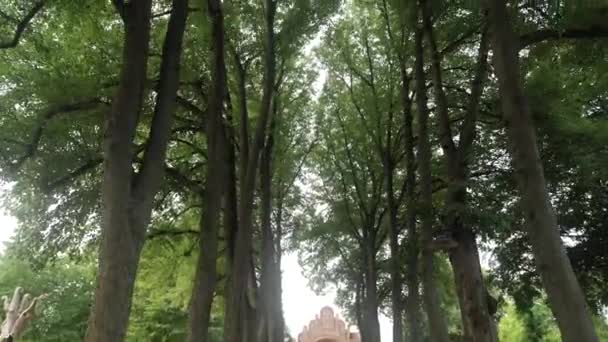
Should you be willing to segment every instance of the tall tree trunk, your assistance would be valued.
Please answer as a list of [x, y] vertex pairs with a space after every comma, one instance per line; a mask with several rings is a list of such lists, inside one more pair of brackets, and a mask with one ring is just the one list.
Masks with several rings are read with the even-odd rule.
[[282, 296], [283, 292], [282, 279], [282, 272], [281, 268], [282, 264], [282, 256], [283, 250], [282, 246], [283, 232], [283, 228], [282, 224], [283, 218], [283, 198], [280, 196], [277, 200], [276, 211], [276, 219], [275, 223], [276, 227], [276, 234], [275, 245], [276, 261], [275, 266], [276, 268], [274, 281], [276, 290], [274, 303], [276, 315], [279, 320], [275, 324], [276, 336], [281, 336], [281, 341], [283, 341], [285, 336], [285, 322], [283, 312], [283, 305]]
[[90, 342], [123, 341], [126, 335], [137, 268], [153, 206], [155, 196], [161, 184], [164, 173], [164, 162], [175, 106], [175, 99], [179, 83], [179, 69], [182, 47], [182, 41], [187, 13], [187, 2], [183, 0], [174, 0], [174, 10], [171, 16], [164, 43], [160, 73], [160, 80], [152, 124], [140, 170], [136, 175], [133, 171], [133, 141], [142, 106], [146, 77], [150, 30], [151, 0], [115, 2], [125, 24], [123, 56], [119, 86], [110, 112], [106, 118], [106, 135], [104, 141], [104, 174], [102, 186], [102, 231], [97, 279], [94, 302], [89, 320], [85, 341]]
[[[393, 34], [389, 12], [389, 7], [386, 0], [382, 0], [381, 10], [385, 23], [387, 33], [399, 62], [400, 74], [400, 97], [404, 123], [403, 127], [405, 134], [404, 140], [406, 168], [406, 178], [405, 182], [406, 194], [406, 229], [408, 233], [407, 256], [407, 279], [408, 295], [406, 305], [406, 313], [409, 341], [421, 341], [421, 321], [419, 286], [419, 247], [418, 234], [416, 226], [415, 191], [415, 163], [412, 114], [412, 101], [410, 97], [410, 76], [408, 75], [403, 40], [399, 42]], [[387, 194], [390, 224], [391, 272], [391, 284], [393, 307], [393, 341], [400, 342], [404, 339], [402, 320], [403, 316], [402, 294], [400, 255], [398, 239], [399, 231], [397, 221], [397, 205], [394, 198], [393, 189], [393, 176], [394, 166], [391, 154], [391, 129], [390, 124], [387, 133], [387, 151], [384, 163], [384, 169], [387, 186]], [[404, 22], [401, 22], [401, 32], [405, 34]], [[392, 114], [389, 119], [392, 124]]]
[[434, 36], [430, 1], [426, 1], [422, 6], [424, 31], [429, 45], [431, 58], [431, 71], [439, 121], [441, 145], [445, 155], [444, 157], [447, 173], [448, 188], [444, 204], [445, 217], [444, 226], [450, 233], [452, 239], [456, 242], [456, 246], [449, 251], [451, 264], [454, 271], [456, 288], [458, 296], [465, 335], [467, 339], [473, 342], [495, 342], [492, 318], [488, 311], [485, 286], [484, 286], [475, 234], [464, 221], [468, 206], [466, 185], [468, 181], [467, 168], [467, 152], [474, 135], [474, 130], [478, 109], [478, 103], [483, 88], [481, 83], [485, 77], [485, 67], [487, 56], [487, 41], [484, 33], [481, 40], [477, 73], [473, 82], [469, 106], [461, 140], [461, 145], [457, 147], [453, 140], [447, 104], [447, 100], [443, 88], [440, 56], [436, 44]]
[[361, 341], [367, 341], [368, 339], [367, 329], [364, 325], [363, 308], [362, 308], [365, 295], [364, 286], [364, 281], [362, 275], [356, 274], [356, 282], [355, 305], [355, 317], [357, 325], [360, 333]]
[[378, 314], [379, 302], [377, 290], [377, 272], [374, 239], [370, 239], [366, 241], [365, 252], [365, 283], [366, 293], [364, 303], [363, 323], [366, 327], [368, 342], [381, 342], [380, 330]]
[[[227, 110], [226, 114], [227, 118], [224, 122], [224, 135], [225, 147], [224, 151], [226, 176], [224, 180], [224, 204], [223, 223], [225, 244], [224, 255], [226, 259], [224, 269], [225, 278], [224, 285], [224, 302], [230, 301], [231, 276], [232, 272], [231, 269], [234, 259], [234, 254], [236, 242], [236, 236], [238, 229], [238, 206], [237, 187], [236, 164], [236, 151], [235, 142], [236, 136], [234, 128], [233, 110], [231, 103], [229, 90], [226, 83], [226, 100]], [[227, 335], [227, 329], [233, 325], [228, 320], [232, 317], [229, 305], [224, 305], [224, 335]]]
[[106, 135], [104, 141], [104, 174], [102, 186], [102, 203], [103, 201], [101, 244], [99, 254], [99, 264], [94, 302], [89, 321], [85, 341], [90, 342], [115, 341], [124, 341], [130, 312], [131, 300], [139, 256], [143, 243], [141, 227], [132, 227], [130, 210], [132, 166], [133, 156], [131, 149], [137, 118], [141, 109], [147, 66], [151, 0], [133, 3], [125, 9], [125, 33], [120, 85], [114, 99], [111, 111], [106, 118]]
[[[188, 331], [187, 341], [191, 342], [198, 341], [208, 341], [208, 332], [211, 316], [211, 309], [214, 297], [217, 279], [217, 271], [216, 262], [218, 254], [218, 249], [217, 226], [214, 231], [207, 223], [211, 220], [209, 217], [215, 214], [207, 215], [208, 210], [219, 210], [216, 204], [209, 205], [207, 201], [211, 196], [208, 192], [215, 191], [207, 188], [206, 191], [204, 206], [206, 210], [201, 211], [199, 242], [199, 255], [195, 274], [195, 278], [189, 308]], [[217, 214], [215, 216], [217, 220]]]
[[[234, 258], [234, 254], [236, 242], [236, 236], [238, 229], [238, 209], [236, 185], [236, 154], [234, 140], [234, 135], [227, 133], [225, 154], [226, 160], [226, 174], [224, 186], [225, 188], [224, 207], [223, 222], [224, 234], [226, 242], [225, 251], [224, 255], [226, 259], [225, 268], [226, 279], [224, 283], [224, 299], [227, 303], [230, 299], [232, 269]], [[224, 304], [224, 335], [227, 335], [227, 329], [233, 325], [228, 320], [233, 316], [230, 312], [230, 306]], [[231, 122], [227, 122], [226, 132], [232, 132]]]
[[272, 312], [274, 319], [274, 326], [272, 331], [276, 341], [281, 342], [285, 340], [285, 323], [283, 313], [282, 288], [282, 277], [280, 256], [282, 252], [281, 253], [281, 249], [275, 249], [276, 256], [277, 260], [275, 262], [274, 267], [275, 267], [272, 278], [274, 293]]
[[276, 246], [274, 233], [272, 227], [271, 219], [272, 213], [272, 170], [273, 134], [272, 129], [270, 133], [262, 156], [260, 169], [261, 187], [261, 218], [262, 240], [262, 262], [260, 282], [260, 303], [258, 306], [258, 315], [261, 324], [259, 334], [258, 341], [278, 342], [282, 342], [283, 338], [277, 329], [281, 320], [280, 306], [278, 313], [276, 307], [278, 290], [276, 279], [280, 277], [280, 272], [277, 276]]
[[449, 342], [448, 328], [441, 307], [435, 279], [434, 252], [428, 247], [433, 237], [433, 214], [432, 193], [431, 150], [428, 123], [429, 113], [427, 105], [426, 82], [424, 67], [423, 33], [422, 28], [417, 27], [415, 34], [415, 60], [416, 98], [416, 103], [418, 115], [418, 169], [420, 177], [420, 209], [419, 213], [421, 220], [421, 241], [423, 246], [422, 255], [423, 300], [429, 324], [429, 336], [431, 342]]
[[403, 317], [402, 300], [402, 290], [401, 267], [399, 239], [399, 230], [397, 218], [397, 206], [394, 195], [394, 169], [392, 159], [387, 150], [385, 153], [383, 166], [384, 172], [388, 208], [389, 212], [390, 243], [391, 261], [390, 259], [391, 275], [391, 293], [393, 321], [393, 341], [400, 342], [403, 340], [403, 330], [402, 321]]
[[199, 255], [190, 304], [187, 342], [208, 342], [208, 330], [210, 322], [211, 310], [217, 279], [218, 231], [223, 189], [225, 183], [222, 178], [225, 173], [223, 151], [225, 143], [224, 139], [225, 135], [223, 120], [223, 115], [225, 87], [224, 28], [221, 4], [220, 0], [208, 0], [208, 13], [211, 23], [211, 50], [212, 90], [208, 100], [209, 104], [206, 119], [207, 160], [205, 189], [199, 241]]
[[225, 139], [226, 176], [224, 184], [225, 190], [223, 224], [225, 232], [227, 267], [230, 268], [234, 257], [236, 234], [238, 230], [238, 203], [236, 187], [237, 180], [236, 177], [236, 155], [235, 146], [233, 141], [234, 137], [229, 134]]
[[408, 233], [407, 256], [407, 281], [408, 293], [406, 311], [409, 341], [413, 342], [417, 342], [421, 341], [421, 323], [419, 285], [419, 240], [416, 224], [416, 200], [415, 188], [416, 184], [413, 127], [413, 121], [411, 107], [411, 101], [409, 98], [409, 81], [406, 73], [405, 62], [400, 62], [401, 84], [401, 96], [403, 105], [405, 138], [406, 180], [405, 188], [406, 194], [406, 228]]
[[[231, 316], [226, 319], [229, 324], [226, 329], [225, 342], [254, 342], [256, 335], [249, 332], [255, 331], [256, 326], [251, 313], [252, 309], [248, 293], [250, 280], [252, 276], [250, 266], [252, 262], [251, 250], [252, 246], [252, 234], [253, 204], [257, 170], [260, 158], [260, 152], [263, 148], [266, 138], [266, 133], [271, 111], [271, 104], [273, 96], [276, 68], [274, 41], [274, 21], [276, 10], [276, 0], [266, 0], [264, 6], [265, 29], [264, 48], [264, 63], [263, 92], [258, 121], [252, 145], [246, 160], [242, 160], [241, 167], [239, 219], [239, 228], [237, 232], [234, 258], [231, 273], [231, 282], [230, 297], [225, 304], [230, 306], [228, 312]], [[249, 143], [249, 139], [246, 133], [241, 135], [241, 145]], [[246, 115], [241, 115], [241, 127], [248, 124]], [[241, 108], [241, 113], [246, 113], [246, 108]]]
[[548, 296], [549, 304], [556, 318], [563, 340], [567, 342], [594, 342], [599, 341], [594, 329], [591, 315], [582, 292], [564, 248], [560, 235], [556, 217], [550, 201], [530, 110], [522, 85], [516, 39], [505, 3], [497, 0], [486, 0], [485, 4], [489, 10], [494, 54], [493, 60], [499, 82], [499, 89], [504, 118], [509, 139], [510, 151], [526, 215], [528, 234], [537, 268]]
[[247, 336], [249, 336], [251, 340], [258, 341], [257, 336], [258, 331], [260, 318], [258, 315], [256, 308], [259, 307], [259, 293], [258, 280], [255, 268], [255, 262], [252, 254], [250, 258], [249, 278], [247, 291], [248, 295], [247, 298], [248, 302], [246, 306], [247, 324], [246, 322], [247, 330]]
[[[496, 340], [494, 333], [492, 318], [488, 312], [486, 292], [482, 275], [475, 235], [469, 228], [463, 225], [461, 217], [455, 216], [446, 220], [447, 229], [453, 232], [453, 237], [457, 245], [450, 253], [450, 260], [454, 273], [457, 295], [458, 295], [465, 336], [475, 342], [482, 341], [492, 342]], [[464, 204], [453, 197], [463, 193], [460, 189], [454, 189], [454, 194], [448, 195], [452, 200], [446, 200], [446, 208]]]

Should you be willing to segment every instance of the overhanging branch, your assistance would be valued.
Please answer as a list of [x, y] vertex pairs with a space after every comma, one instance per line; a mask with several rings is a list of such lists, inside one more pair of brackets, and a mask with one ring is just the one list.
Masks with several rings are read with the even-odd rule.
[[33, 8], [18, 22], [17, 21], [17, 26], [12, 39], [7, 40], [0, 43], [0, 49], [4, 49], [13, 48], [17, 46], [22, 35], [32, 20], [42, 9], [44, 7], [45, 1], [40, 1], [35, 4]]
[[24, 162], [31, 158], [36, 154], [46, 126], [51, 119], [60, 114], [90, 110], [95, 108], [102, 104], [106, 104], [98, 98], [94, 98], [92, 99], [86, 100], [79, 102], [60, 105], [46, 111], [43, 115], [39, 123], [35, 127], [31, 136], [31, 141], [27, 144], [25, 153], [13, 164], [13, 168], [17, 170], [22, 166]]
[[103, 163], [103, 157], [92, 159], [87, 161], [67, 174], [53, 181], [45, 186], [44, 191], [49, 192], [59, 187], [65, 186], [81, 176], [84, 175], [93, 170]]
[[480, 31], [481, 25], [473, 25], [468, 31], [465, 32], [453, 41], [447, 44], [439, 53], [440, 57], [442, 58], [456, 50], [466, 42], [470, 38]]
[[587, 28], [570, 28], [563, 30], [543, 29], [528, 33], [520, 36], [520, 50], [533, 44], [548, 40], [571, 39], [583, 39], [604, 38], [608, 37], [608, 28], [607, 28], [594, 25]]
[[180, 236], [189, 235], [196, 238], [199, 234], [199, 231], [197, 230], [188, 229], [184, 230], [170, 230], [158, 229], [152, 231], [147, 235], [147, 239], [152, 239], [162, 237], [176, 237]]

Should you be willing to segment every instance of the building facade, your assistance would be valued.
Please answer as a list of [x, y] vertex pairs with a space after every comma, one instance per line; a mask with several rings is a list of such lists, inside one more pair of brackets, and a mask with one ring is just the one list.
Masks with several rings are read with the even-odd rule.
[[335, 315], [333, 309], [329, 307], [325, 307], [321, 309], [320, 316], [317, 314], [314, 320], [310, 321], [309, 325], [304, 327], [302, 332], [298, 336], [298, 342], [360, 342], [360, 337], [358, 333], [351, 332], [344, 321], [337, 315]]

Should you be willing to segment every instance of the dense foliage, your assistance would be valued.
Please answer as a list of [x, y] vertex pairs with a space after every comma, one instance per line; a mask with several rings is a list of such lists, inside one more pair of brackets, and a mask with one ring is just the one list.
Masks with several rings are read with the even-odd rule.
[[287, 336], [282, 314], [281, 254], [286, 250], [296, 252], [313, 291], [337, 288], [336, 304], [358, 325], [364, 342], [379, 342], [379, 313], [393, 318], [393, 342], [433, 340], [512, 341], [578, 341], [591, 342], [608, 340], [605, 316], [608, 299], [608, 81], [606, 8], [556, 2], [538, 3], [483, 0], [477, 7], [463, 1], [329, 0], [198, 1], [176, 0], [100, 1], [0, 0], [0, 181], [3, 185], [2, 207], [19, 221], [17, 231], [0, 258], [0, 294], [10, 294], [18, 285], [33, 294], [49, 293], [24, 337], [24, 341], [171, 341], [282, 342]]

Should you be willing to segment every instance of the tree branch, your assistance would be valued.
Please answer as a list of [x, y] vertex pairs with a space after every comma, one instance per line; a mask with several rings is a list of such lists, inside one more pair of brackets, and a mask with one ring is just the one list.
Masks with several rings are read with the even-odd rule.
[[480, 25], [475, 25], [472, 27], [455, 40], [447, 44], [439, 53], [439, 54], [442, 59], [446, 55], [452, 52], [462, 45], [464, 42], [480, 30]]
[[346, 49], [342, 48], [337, 44], [337, 48], [341, 51], [349, 71], [356, 76], [363, 82], [369, 86], [371, 87], [372, 81], [367, 77], [353, 65], [353, 61], [351, 60], [350, 56], [346, 54]]
[[173, 237], [185, 235], [190, 235], [194, 237], [198, 237], [199, 233], [199, 231], [190, 229], [180, 230], [165, 230], [157, 229], [159, 230], [154, 230], [148, 233], [147, 238], [148, 239], [153, 239], [161, 237]]
[[232, 53], [235, 65], [237, 80], [237, 91], [239, 120], [239, 139], [240, 147], [239, 151], [241, 164], [240, 167], [241, 178], [244, 179], [246, 168], [246, 164], [249, 159], [249, 147], [250, 143], [249, 134], [249, 126], [247, 102], [246, 75], [246, 70], [247, 64], [242, 62], [239, 54], [234, 47]]
[[[99, 166], [103, 163], [103, 157], [101, 156], [97, 158], [93, 158], [86, 160], [83, 164], [64, 175], [43, 186], [43, 191], [48, 193], [60, 187], [66, 186], [73, 181], [82, 176], [93, 170]], [[140, 153], [144, 149], [145, 145], [136, 146], [134, 154], [136, 155]]]
[[[162, 17], [170, 14], [174, 11], [173, 10], [172, 8], [158, 13], [153, 14], [151, 18], [155, 19], [156, 18]], [[191, 12], [196, 12], [201, 11], [201, 9], [196, 7], [189, 7], [188, 10], [189, 14]]]
[[77, 178], [93, 170], [103, 163], [103, 158], [101, 157], [99, 158], [91, 159], [87, 161], [82, 165], [69, 172], [69, 173], [55, 180], [44, 186], [44, 191], [48, 193], [54, 190], [59, 187], [63, 187], [65, 186]]
[[176, 101], [178, 105], [189, 111], [202, 117], [206, 116], [206, 111], [200, 108], [195, 104], [189, 100], [181, 96], [177, 95], [176, 97]]
[[347, 158], [351, 171], [353, 178], [353, 184], [355, 188], [360, 208], [367, 216], [368, 210], [363, 193], [362, 188], [359, 183], [359, 179], [358, 178], [354, 161], [354, 157], [351, 150], [349, 146], [347, 131], [342, 118], [338, 111], [336, 114], [341, 129], [344, 142], [344, 147], [346, 152]]
[[6, 41], [0, 42], [0, 49], [4, 49], [13, 48], [17, 46], [21, 37], [23, 33], [37, 13], [39, 13], [42, 9], [44, 7], [45, 1], [41, 1], [36, 3], [32, 9], [17, 23], [17, 26], [12, 39]]
[[355, 273], [357, 269], [355, 265], [351, 263], [347, 253], [346, 254], [342, 248], [341, 249], [342, 244], [339, 243], [336, 239], [331, 236], [326, 236], [327, 239], [333, 244], [348, 268], [349, 268], [351, 272]]
[[572, 39], [584, 39], [603, 38], [608, 37], [608, 28], [602, 27], [595, 25], [593, 25], [587, 28], [568, 28], [564, 30], [543, 29], [524, 34], [519, 37], [520, 43], [519, 49], [522, 49], [536, 43], [549, 40]]
[[200, 182], [193, 180], [189, 178], [183, 173], [179, 170], [170, 166], [166, 165], [165, 168], [165, 172], [167, 176], [171, 178], [179, 184], [185, 191], [189, 192], [204, 193], [204, 188]]
[[478, 54], [477, 65], [471, 87], [471, 92], [467, 109], [464, 120], [460, 128], [460, 139], [458, 151], [460, 160], [464, 160], [475, 138], [476, 132], [476, 123], [479, 113], [480, 102], [484, 87], [484, 82], [487, 77], [487, 71], [488, 67], [487, 62], [489, 46], [487, 26], [483, 28]]
[[433, 84], [436, 100], [440, 131], [440, 139], [442, 148], [444, 152], [449, 158], [454, 155], [455, 148], [449, 118], [447, 100], [443, 86], [442, 78], [441, 61], [434, 35], [431, 8], [431, 2], [427, 1], [421, 5], [423, 14], [423, 29], [430, 47], [431, 59], [431, 71]]
[[35, 127], [31, 136], [31, 141], [26, 146], [26, 151], [12, 166], [13, 169], [17, 170], [21, 168], [24, 162], [35, 155], [43, 135], [44, 130], [49, 121], [56, 116], [60, 114], [67, 113], [90, 110], [95, 108], [101, 104], [106, 104], [98, 98], [92, 98], [94, 99], [85, 100], [81, 102], [60, 105], [46, 111], [43, 115], [40, 122]]
[[182, 52], [182, 44], [188, 13], [187, 0], [173, 0], [173, 8], [167, 28], [163, 45], [159, 84], [152, 122], [144, 153], [142, 165], [134, 180], [133, 196], [143, 207], [148, 208], [152, 206], [154, 195], [157, 191], [164, 175], [164, 162], [174, 116], [180, 76], [180, 63]]
[[287, 184], [286, 182], [286, 186], [285, 190], [281, 191], [280, 189], [278, 190], [279, 194], [278, 197], [281, 198], [283, 197], [285, 193], [289, 192], [296, 180], [301, 174], [304, 165], [308, 156], [314, 149], [317, 145], [317, 141], [312, 141], [307, 149], [303, 155], [296, 168], [296, 171], [291, 178], [291, 179]]
[[[372, 139], [378, 152], [380, 155], [383, 153], [381, 145], [376, 138], [376, 134], [370, 129], [368, 125], [368, 121], [364, 113], [362, 107], [357, 103], [356, 96], [354, 92], [352, 78], [351, 74], [348, 82], [340, 75], [336, 75], [338, 79], [342, 81], [349, 91], [351, 102], [354, 106], [363, 126], [367, 133]], [[373, 86], [373, 82], [370, 82], [369, 84], [362, 79], [363, 81], [371, 87]]]
[[[330, 144], [330, 149], [332, 150], [334, 158], [333, 160], [334, 164], [338, 170], [340, 183], [342, 187], [344, 195], [343, 199], [348, 218], [351, 224], [350, 228], [354, 235], [355, 239], [361, 243], [363, 238], [361, 234], [357, 230], [357, 225], [354, 220], [353, 216], [353, 212], [350, 206], [349, 197], [351, 197], [350, 192], [346, 183], [346, 172], [339, 162], [336, 150], [332, 144]], [[359, 217], [362, 221], [365, 219], [365, 215], [359, 210]]]

